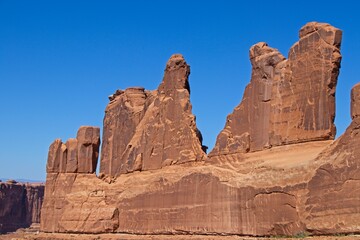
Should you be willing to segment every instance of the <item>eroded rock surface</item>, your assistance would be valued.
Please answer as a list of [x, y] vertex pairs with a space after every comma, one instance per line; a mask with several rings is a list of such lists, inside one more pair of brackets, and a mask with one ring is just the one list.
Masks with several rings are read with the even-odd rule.
[[40, 223], [40, 213], [44, 195], [44, 184], [29, 184], [5, 182], [0, 182], [0, 233], [15, 231], [19, 228], [29, 227], [33, 223]]
[[48, 153], [47, 168], [47, 173], [66, 173], [94, 173], [96, 169], [98, 159], [100, 143], [100, 128], [96, 127], [86, 126], [81, 126], [78, 131], [76, 139], [72, 138], [68, 139], [64, 145], [61, 139], [57, 139], [50, 145]]
[[309, 183], [309, 189], [308, 198], [306, 204], [306, 209], [309, 213], [307, 220], [309, 221], [308, 228], [318, 234], [332, 234], [352, 232], [360, 232], [360, 195], [358, 191], [360, 190], [360, 151], [359, 147], [360, 137], [360, 115], [357, 114], [357, 107], [360, 103], [359, 92], [359, 83], [353, 87], [351, 92], [352, 98], [351, 107], [352, 111], [351, 114], [353, 118], [352, 122], [343, 135], [326, 151], [322, 153], [321, 158], [328, 159], [327, 163], [319, 167]]
[[[64, 207], [66, 206], [65, 196], [71, 193], [73, 184], [78, 174], [93, 175], [95, 173], [98, 160], [100, 141], [100, 128], [88, 126], [81, 126], [77, 133], [77, 137], [68, 139], [66, 143], [62, 143], [61, 139], [57, 139], [50, 145], [48, 154], [47, 167], [47, 173], [45, 195], [45, 200], [42, 209], [41, 218], [42, 216], [41, 228], [46, 231], [59, 231], [59, 229], [63, 229], [59, 223], [60, 219], [63, 218]], [[98, 206], [92, 206], [93, 211], [100, 211]], [[84, 221], [91, 221], [88, 216]], [[102, 214], [97, 214], [98, 218]], [[82, 202], [83, 204], [83, 199], [80, 198]], [[74, 216], [79, 217], [76, 214]]]
[[352, 88], [351, 93], [351, 115], [352, 119], [356, 118], [360, 116], [360, 83], [358, 83]]
[[[358, 147], [360, 123], [357, 107], [360, 99], [357, 85], [352, 91], [352, 113], [353, 121], [347, 131], [338, 140], [334, 141], [335, 127], [333, 122], [335, 89], [339, 68], [341, 31], [327, 24], [309, 23], [300, 30], [300, 41], [291, 48], [288, 60], [264, 42], [251, 47], [250, 53], [253, 70], [251, 83], [246, 88], [242, 102], [228, 118], [226, 127], [219, 136], [213, 154], [204, 161], [197, 161], [207, 158], [201, 147], [201, 136], [196, 127], [189, 100], [190, 87], [188, 81], [189, 67], [181, 55], [172, 56], [166, 66], [164, 79], [156, 91], [147, 91], [142, 88], [119, 90], [109, 98], [111, 103], [106, 107], [101, 163], [101, 173], [99, 177], [89, 172], [63, 171], [61, 160], [66, 155], [66, 166], [88, 166], [83, 162], [94, 163], [92, 151], [76, 152], [81, 141], [87, 146], [82, 139], [94, 139], [87, 137], [67, 141], [67, 154], [59, 139], [50, 146], [45, 198], [42, 211], [41, 230], [47, 232], [78, 233], [111, 233], [150, 234], [248, 235], [257, 236], [315, 234], [360, 233], [359, 181], [360, 172]], [[73, 152], [69, 155], [69, 150], [72, 145]]]
[[142, 88], [129, 88], [124, 91], [118, 90], [114, 95], [110, 96], [110, 102], [106, 108], [104, 122], [103, 142], [101, 156], [100, 172], [104, 174], [114, 176], [139, 170], [144, 170], [159, 169], [165, 166], [203, 160], [207, 157], [203, 150], [201, 132], [196, 128], [195, 117], [192, 113], [192, 107], [190, 101], [190, 89], [188, 79], [190, 72], [190, 68], [185, 61], [182, 55], [176, 53], [167, 61], [163, 80], [158, 89], [154, 91], [147, 91]]
[[250, 52], [250, 58], [252, 66], [252, 74], [251, 81], [246, 88], [241, 102], [228, 117], [224, 129], [217, 138], [216, 144], [210, 155], [257, 151], [276, 146], [318, 140], [334, 139], [336, 132], [334, 123], [335, 111], [335, 93], [341, 58], [340, 49], [342, 31], [327, 24], [311, 22], [307, 24], [301, 29], [299, 34], [300, 40], [290, 48], [288, 60], [275, 49], [271, 48], [265, 43], [261, 42], [251, 47]]

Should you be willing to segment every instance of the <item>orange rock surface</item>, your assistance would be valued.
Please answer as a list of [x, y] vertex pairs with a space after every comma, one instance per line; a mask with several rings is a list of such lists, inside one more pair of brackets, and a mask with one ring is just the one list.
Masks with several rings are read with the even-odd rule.
[[300, 30], [300, 40], [290, 50], [289, 59], [285, 59], [277, 50], [269, 47], [264, 43], [255, 44], [250, 51], [253, 73], [241, 103], [227, 119], [226, 126], [218, 137], [216, 145], [208, 158], [205, 153], [201, 135], [191, 112], [189, 80], [189, 67], [181, 55], [173, 55], [166, 65], [164, 79], [156, 91], [147, 91], [142, 88], [119, 90], [111, 97], [105, 113], [103, 140], [99, 177], [94, 173], [95, 159], [96, 147], [85, 151], [85, 157], [79, 157], [82, 152], [79, 147], [97, 146], [94, 140], [82, 142], [78, 136], [77, 151], [72, 158], [67, 154], [67, 167], [70, 159], [76, 159], [78, 166], [87, 166], [84, 171], [62, 171], [63, 145], [57, 140], [50, 146], [44, 205], [42, 211], [41, 230], [45, 232], [70, 233], [94, 233], [161, 234], [276, 236], [280, 235], [360, 233], [360, 165], [358, 148], [360, 123], [358, 112], [359, 98], [357, 85], [352, 92], [352, 111], [353, 121], [342, 136], [334, 141], [335, 92], [341, 57], [340, 53], [341, 31], [327, 24], [309, 23]]
[[299, 34], [300, 39], [290, 48], [288, 60], [276, 50], [261, 42], [251, 47], [250, 52], [250, 58], [252, 66], [252, 75], [250, 83], [246, 88], [242, 101], [227, 118], [225, 127], [218, 136], [215, 146], [209, 156], [230, 153], [259, 151], [271, 147], [310, 141], [334, 139], [336, 131], [334, 123], [335, 113], [335, 93], [341, 58], [340, 49], [342, 32], [338, 29], [327, 24], [311, 22], [302, 27]]
[[101, 156], [100, 172], [107, 175], [116, 176], [125, 173], [137, 171], [156, 169], [171, 165], [194, 161], [204, 160], [206, 156], [202, 146], [202, 137], [200, 131], [196, 128], [195, 117], [191, 112], [192, 108], [190, 101], [190, 89], [188, 79], [190, 72], [190, 68], [185, 61], [182, 55], [176, 53], [167, 61], [163, 80], [158, 89], [154, 91], [146, 91], [142, 88], [129, 88], [124, 91], [118, 90], [114, 95], [110, 96], [110, 102], [105, 111], [103, 141]]

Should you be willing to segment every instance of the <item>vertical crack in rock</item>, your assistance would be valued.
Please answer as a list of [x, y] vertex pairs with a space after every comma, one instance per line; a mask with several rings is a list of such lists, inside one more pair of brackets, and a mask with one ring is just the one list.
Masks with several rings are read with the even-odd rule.
[[[340, 65], [340, 53], [341, 31], [327, 24], [309, 23], [300, 30], [300, 40], [290, 50], [288, 59], [265, 43], [255, 44], [250, 50], [250, 59], [253, 67], [252, 78], [245, 91], [242, 102], [227, 119], [226, 127], [219, 136], [213, 154], [218, 154], [205, 164], [185, 164], [206, 158], [201, 142], [202, 138], [196, 126], [189, 99], [190, 89], [188, 79], [190, 69], [181, 55], [172, 56], [166, 66], [163, 82], [156, 91], [147, 91], [143, 88], [131, 88], [115, 91], [106, 109], [104, 121], [103, 150], [101, 158], [101, 178], [94, 175], [99, 145], [99, 128], [80, 127], [76, 139], [69, 139], [64, 145], [59, 138], [49, 148], [45, 194], [41, 215], [41, 230], [46, 232], [87, 233], [178, 234], [275, 236], [280, 235], [294, 235], [308, 231], [315, 234], [358, 233], [360, 218], [360, 163], [359, 159], [360, 123], [360, 84], [355, 85], [351, 94], [351, 108], [352, 122], [344, 134], [336, 141], [305, 142], [331, 139], [335, 136], [334, 115], [335, 88]], [[300, 143], [287, 146], [279, 146], [291, 143]], [[136, 172], [150, 169], [157, 171]], [[268, 150], [272, 145], [279, 147]], [[176, 166], [162, 168], [172, 164]], [[253, 152], [246, 154], [236, 153]]]
[[287, 60], [275, 49], [271, 48], [265, 43], [261, 42], [251, 47], [250, 52], [250, 58], [252, 66], [252, 79], [246, 88], [241, 102], [228, 117], [224, 128], [218, 136], [214, 149], [209, 155], [211, 156], [232, 153], [257, 151], [276, 146], [318, 140], [334, 139], [336, 132], [334, 123], [335, 113], [335, 91], [341, 60], [340, 49], [342, 32], [328, 24], [312, 22], [307, 24], [301, 29], [299, 34], [300, 40], [291, 47]]
[[144, 170], [159, 169], [165, 166], [194, 161], [204, 160], [207, 156], [203, 150], [201, 132], [196, 128], [195, 117], [192, 113], [192, 107], [190, 101], [190, 88], [188, 79], [190, 72], [190, 68], [185, 61], [182, 55], [176, 54], [169, 59], [166, 66], [163, 80], [156, 91], [147, 91], [142, 88], [129, 88], [124, 91], [118, 90], [114, 95], [110, 96], [110, 102], [106, 108], [104, 120], [103, 142], [101, 156], [100, 172], [106, 175], [117, 176], [121, 174]]
[[95, 173], [98, 160], [100, 141], [100, 128], [96, 127], [86, 126], [81, 126], [78, 131], [76, 138], [71, 138], [67, 140], [65, 144], [60, 139], [56, 139], [49, 147], [47, 164], [47, 173]]
[[342, 136], [340, 136], [332, 146], [322, 153], [321, 158], [331, 160], [321, 166], [317, 169], [315, 174], [309, 182], [308, 187], [309, 191], [307, 196], [306, 209], [309, 213], [307, 219], [307, 226], [310, 231], [316, 234], [331, 234], [351, 232], [359, 232], [360, 228], [359, 224], [360, 220], [360, 195], [358, 191], [360, 188], [360, 163], [359, 158], [360, 152], [359, 148], [360, 134], [360, 117], [359, 113], [360, 99], [360, 82], [351, 89], [351, 115], [353, 120]]

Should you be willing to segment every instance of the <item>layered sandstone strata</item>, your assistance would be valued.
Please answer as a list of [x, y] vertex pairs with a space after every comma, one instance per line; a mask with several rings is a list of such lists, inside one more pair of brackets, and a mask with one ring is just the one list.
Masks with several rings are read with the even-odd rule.
[[329, 160], [317, 169], [316, 173], [308, 184], [308, 198], [306, 202], [306, 210], [309, 212], [307, 218], [309, 229], [317, 234], [330, 234], [347, 233], [352, 231], [356, 232], [360, 232], [360, 195], [358, 191], [360, 188], [360, 151], [359, 147], [360, 137], [360, 117], [359, 113], [360, 99], [360, 82], [353, 87], [351, 94], [351, 115], [353, 120], [345, 132], [334, 144], [321, 154], [320, 158]]
[[295, 235], [307, 232], [313, 234], [353, 233], [360, 232], [359, 183], [360, 176], [357, 146], [360, 126], [358, 111], [360, 91], [357, 84], [352, 91], [352, 123], [343, 136], [334, 142], [335, 128], [333, 121], [335, 89], [341, 59], [339, 51], [341, 31], [327, 24], [309, 23], [300, 30], [300, 41], [291, 48], [288, 61], [277, 51], [260, 42], [249, 50], [253, 67], [252, 81], [245, 90], [243, 101], [228, 118], [227, 125], [218, 138], [217, 145], [208, 159], [202, 150], [201, 137], [194, 122], [189, 99], [188, 66], [181, 55], [174, 55], [166, 65], [164, 80], [156, 91], [147, 91], [142, 88], [131, 88], [124, 91], [119, 90], [111, 97], [105, 115], [100, 177], [87, 173], [62, 172], [60, 159], [55, 161], [53, 156], [61, 156], [62, 145], [55, 142], [49, 153], [48, 166], [56, 166], [47, 175], [46, 191], [40, 230], [47, 232], [85, 233], [180, 234], [252, 235], [256, 236], [273, 235]]
[[215, 146], [210, 155], [226, 154], [240, 152], [250, 152], [262, 150], [270, 147], [310, 141], [334, 139], [336, 132], [334, 123], [335, 111], [335, 93], [341, 58], [340, 51], [342, 32], [338, 29], [327, 24], [311, 22], [307, 24], [301, 29], [299, 34], [300, 40], [292, 46], [287, 59], [275, 49], [262, 42], [250, 47], [250, 58], [252, 66], [252, 75], [250, 83], [246, 88], [241, 102], [227, 118], [225, 127], [218, 136]]
[[41, 206], [43, 201], [44, 193], [44, 184], [27, 184], [12, 182], [0, 182], [0, 233], [2, 233], [14, 231], [19, 228], [28, 227], [33, 223], [40, 223], [40, 214]]
[[166, 65], [163, 81], [155, 91], [147, 91], [142, 88], [129, 88], [124, 91], [119, 90], [113, 95], [109, 97], [110, 102], [106, 108], [105, 112], [102, 149], [101, 155], [100, 172], [106, 175], [116, 176], [125, 173], [148, 170], [159, 169], [165, 166], [203, 160], [206, 158], [202, 144], [202, 137], [200, 131], [196, 128], [195, 117], [192, 113], [192, 106], [190, 102], [190, 90], [188, 78], [190, 73], [190, 68], [181, 54], [174, 54], [169, 60]]
[[[88, 126], [81, 126], [77, 133], [77, 137], [68, 139], [64, 144], [61, 139], [57, 139], [49, 146], [47, 165], [46, 169], [47, 173], [45, 195], [45, 200], [42, 209], [41, 218], [42, 216], [41, 227], [46, 226], [47, 230], [55, 231], [58, 227], [58, 222], [62, 217], [64, 207], [67, 203], [65, 199], [66, 194], [70, 194], [72, 190], [72, 185], [78, 174], [83, 174], [93, 176], [95, 176], [99, 153], [100, 139], [100, 128]], [[98, 206], [95, 207], [99, 210]]]

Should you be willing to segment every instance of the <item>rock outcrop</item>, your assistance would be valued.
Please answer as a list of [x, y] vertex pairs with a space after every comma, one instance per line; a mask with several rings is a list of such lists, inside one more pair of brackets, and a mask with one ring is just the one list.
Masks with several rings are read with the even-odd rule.
[[4, 233], [14, 231], [20, 228], [29, 227], [33, 223], [40, 223], [40, 214], [41, 206], [43, 201], [44, 193], [44, 184], [26, 184], [14, 182], [0, 182], [0, 233]]
[[351, 93], [351, 118], [354, 119], [360, 116], [360, 83], [358, 83], [352, 88]]
[[96, 127], [87, 126], [83, 126], [79, 128], [76, 139], [71, 138], [64, 144], [61, 139], [57, 139], [50, 145], [48, 155], [47, 168], [47, 173], [90, 173], [94, 173], [96, 169], [98, 159], [100, 142], [100, 128]]
[[[53, 231], [57, 229], [59, 219], [61, 219], [63, 214], [63, 207], [66, 206], [65, 195], [72, 192], [72, 185], [78, 174], [92, 175], [95, 176], [99, 153], [100, 139], [100, 128], [88, 126], [81, 126], [77, 133], [77, 137], [68, 139], [65, 144], [60, 139], [56, 139], [49, 147], [47, 165], [47, 173], [45, 195], [45, 201], [42, 207], [42, 219], [41, 226], [47, 226], [47, 228], [42, 228]], [[98, 206], [93, 206], [94, 209], [99, 209]]]
[[357, 146], [360, 126], [359, 113], [360, 90], [357, 84], [352, 91], [352, 115], [353, 121], [348, 129], [338, 140], [334, 141], [335, 129], [334, 123], [335, 91], [341, 56], [339, 50], [341, 38], [341, 31], [327, 24], [309, 23], [300, 30], [300, 41], [290, 49], [289, 59], [285, 59], [279, 52], [262, 42], [251, 47], [250, 53], [253, 70], [251, 82], [246, 88], [242, 102], [227, 119], [226, 127], [220, 134], [210, 157], [205, 156], [189, 100], [190, 89], [188, 81], [189, 67], [181, 55], [172, 56], [166, 66], [164, 78], [157, 91], [147, 91], [142, 88], [130, 88], [123, 91], [119, 90], [111, 97], [105, 113], [101, 164], [99, 177], [88, 171], [67, 171], [70, 162], [75, 162], [71, 166], [87, 166], [82, 162], [94, 163], [93, 154], [96, 150], [87, 150], [84, 158], [80, 157], [79, 145], [81, 141], [79, 137], [63, 145], [58, 139], [51, 146], [49, 152], [47, 181], [41, 221], [41, 230], [47, 232], [80, 233], [182, 234], [247, 235], [257, 236], [313, 234], [360, 233], [360, 198], [358, 193], [360, 178], [359, 154]]
[[129, 88], [124, 91], [118, 89], [115, 94], [110, 97], [110, 102], [106, 108], [104, 121], [103, 142], [101, 156], [100, 172], [106, 175], [115, 176], [125, 173], [148, 170], [159, 169], [165, 166], [203, 160], [207, 157], [203, 150], [201, 132], [196, 128], [195, 117], [192, 113], [192, 107], [190, 101], [190, 89], [188, 79], [190, 72], [190, 68], [185, 61], [182, 55], [176, 54], [169, 59], [166, 65], [164, 77], [162, 82], [156, 91], [145, 91], [144, 88]]
[[311, 22], [307, 24], [301, 29], [299, 34], [300, 40], [290, 48], [288, 60], [275, 49], [271, 48], [265, 43], [261, 42], [251, 47], [250, 52], [250, 58], [252, 66], [252, 75], [250, 83], [246, 88], [242, 101], [235, 109], [233, 113], [228, 116], [224, 130], [218, 136], [215, 146], [210, 155], [226, 154], [240, 152], [250, 152], [263, 150], [271, 147], [317, 140], [323, 140], [334, 139], [336, 132], [334, 123], [335, 113], [335, 92], [341, 59], [340, 48], [342, 31], [327, 24]]
[[351, 108], [352, 122], [343, 135], [328, 149], [322, 153], [321, 158], [329, 160], [317, 169], [316, 173], [308, 184], [309, 193], [306, 203], [306, 210], [310, 212], [307, 218], [308, 222], [308, 228], [316, 234], [335, 234], [353, 232], [360, 232], [360, 195], [358, 191], [360, 188], [360, 151], [359, 147], [360, 137], [360, 118], [358, 106], [360, 105], [359, 90], [360, 84], [356, 84], [351, 91]]

